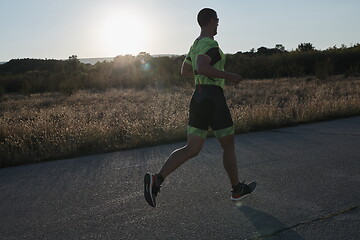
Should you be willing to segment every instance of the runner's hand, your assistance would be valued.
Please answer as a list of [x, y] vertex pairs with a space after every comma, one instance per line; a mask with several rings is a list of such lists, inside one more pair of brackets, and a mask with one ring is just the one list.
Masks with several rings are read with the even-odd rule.
[[238, 84], [242, 79], [243, 78], [239, 75], [234, 73], [230, 73], [228, 78], [226, 79], [229, 81], [234, 84]]

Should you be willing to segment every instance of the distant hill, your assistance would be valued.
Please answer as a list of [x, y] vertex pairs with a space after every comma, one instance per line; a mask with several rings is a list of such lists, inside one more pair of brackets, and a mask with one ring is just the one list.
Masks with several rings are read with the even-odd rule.
[[[104, 61], [109, 62], [113, 61], [115, 57], [106, 57], [104, 58], [79, 58], [79, 61], [85, 64], [89, 64], [93, 65], [97, 63], [98, 62], [102, 62]], [[153, 57], [177, 57], [180, 55], [174, 54], [160, 54], [156, 55], [150, 55]]]
[[182, 55], [177, 54], [158, 54], [156, 55], [150, 55], [153, 57], [178, 57]]
[[20, 74], [25, 73], [29, 71], [43, 71], [54, 72], [58, 66], [58, 62], [62, 62], [59, 60], [53, 60], [33, 59], [13, 59], [0, 65], [0, 75], [4, 73], [6, 74], [10, 73], [15, 74]]
[[[79, 60], [81, 63], [94, 65], [95, 64], [98, 62], [102, 62], [104, 61], [109, 62], [113, 61], [115, 57], [105, 57], [101, 58], [80, 58]], [[177, 57], [180, 55], [174, 54], [160, 54], [156, 55], [152, 55], [152, 57]], [[8, 63], [6, 62], [0, 62], [0, 66], [2, 64]], [[68, 59], [63, 59], [66, 60]]]
[[[89, 64], [93, 65], [97, 63], [98, 62], [102, 62], [104, 61], [109, 62], [113, 60], [115, 58], [113, 57], [108, 57], [106, 58], [89, 58], [79, 59], [79, 61], [85, 64]], [[0, 62], [0, 66], [2, 64], [8, 63], [9, 62]], [[17, 60], [19, 60], [18, 58]], [[67, 60], [66, 58], [65, 60]]]
[[101, 62], [105, 61], [108, 62], [113, 61], [114, 57], [107, 57], [105, 58], [85, 58], [81, 59], [80, 57], [79, 61], [85, 64], [89, 64], [93, 65], [97, 63], [97, 62]]

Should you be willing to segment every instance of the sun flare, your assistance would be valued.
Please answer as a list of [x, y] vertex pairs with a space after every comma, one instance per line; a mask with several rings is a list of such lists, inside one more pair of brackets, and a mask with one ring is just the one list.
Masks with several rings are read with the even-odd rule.
[[116, 14], [111, 14], [106, 18], [102, 27], [101, 35], [102, 43], [108, 53], [115, 56], [118, 55], [129, 54], [136, 55], [140, 52], [145, 51], [149, 40], [149, 27], [146, 22], [144, 17], [139, 14], [129, 13], [118, 13]]

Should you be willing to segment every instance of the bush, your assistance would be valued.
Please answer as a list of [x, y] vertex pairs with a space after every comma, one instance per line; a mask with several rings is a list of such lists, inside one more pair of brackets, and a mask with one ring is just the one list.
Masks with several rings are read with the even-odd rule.
[[0, 86], [0, 102], [3, 98], [5, 93], [4, 89]]
[[[99, 62], [94, 65], [82, 64], [74, 54], [67, 61], [53, 60], [23, 59], [12, 60], [0, 66], [0, 86], [7, 92], [21, 92], [27, 94], [51, 91], [60, 91], [70, 95], [74, 92], [83, 89], [98, 89], [103, 90], [113, 88], [127, 88], [144, 89], [148, 87], [163, 88], [170, 88], [176, 86], [185, 86], [193, 84], [193, 80], [183, 78], [180, 74], [180, 68], [185, 55], [172, 57], [167, 56], [153, 57], [146, 53], [141, 53], [137, 56], [128, 55], [116, 57], [112, 62]], [[312, 44], [304, 43], [299, 45], [299, 50], [286, 52], [281, 44], [273, 49], [268, 49], [264, 47], [259, 48], [257, 52], [253, 51], [244, 53], [228, 54], [225, 69], [231, 72], [239, 73], [246, 79], [262, 79], [292, 77], [315, 76], [322, 80], [326, 80], [330, 75], [339, 75], [356, 76], [360, 75], [360, 45], [339, 48], [334, 47], [323, 51], [314, 50]]]

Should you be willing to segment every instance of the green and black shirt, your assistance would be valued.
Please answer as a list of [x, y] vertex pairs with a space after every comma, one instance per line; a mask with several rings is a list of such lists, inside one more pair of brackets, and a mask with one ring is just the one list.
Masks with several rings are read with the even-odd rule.
[[199, 55], [205, 55], [211, 58], [210, 65], [219, 70], [224, 71], [224, 67], [226, 59], [224, 54], [219, 47], [217, 41], [207, 37], [202, 38], [197, 38], [191, 47], [189, 52], [186, 57], [185, 62], [192, 65], [192, 68], [194, 72], [195, 85], [215, 85], [224, 88], [225, 83], [225, 79], [221, 78], [211, 78], [197, 73], [197, 59]]

